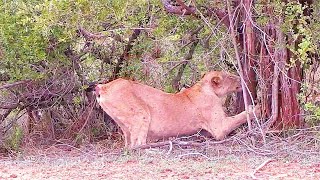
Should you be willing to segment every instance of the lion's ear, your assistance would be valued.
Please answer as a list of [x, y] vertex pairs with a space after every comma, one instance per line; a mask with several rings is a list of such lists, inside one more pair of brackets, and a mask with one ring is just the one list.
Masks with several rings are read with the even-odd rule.
[[222, 80], [222, 77], [220, 76], [216, 76], [211, 79], [211, 83], [215, 86], [219, 86]]

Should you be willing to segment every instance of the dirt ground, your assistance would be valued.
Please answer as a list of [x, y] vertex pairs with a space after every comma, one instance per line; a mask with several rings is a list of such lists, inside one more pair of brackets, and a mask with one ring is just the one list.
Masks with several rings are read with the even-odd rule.
[[115, 150], [107, 152], [97, 145], [90, 145], [83, 148], [77, 148], [66, 145], [65, 147], [61, 146], [54, 146], [38, 148], [26, 149], [21, 153], [12, 157], [0, 157], [0, 179], [95, 179], [93, 180], [102, 179], [308, 179], [312, 180], [316, 179], [320, 179], [320, 154], [308, 154], [304, 156], [291, 157], [287, 156], [283, 157], [259, 155], [252, 153], [236, 153], [212, 154], [205, 152], [198, 148], [187, 148], [173, 147], [173, 150], [168, 151], [168, 148], [157, 148], [141, 150], [134, 152]]

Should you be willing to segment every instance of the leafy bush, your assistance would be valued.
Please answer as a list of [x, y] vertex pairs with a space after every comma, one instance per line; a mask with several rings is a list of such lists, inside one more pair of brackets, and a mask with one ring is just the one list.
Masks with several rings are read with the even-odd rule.
[[22, 128], [18, 126], [14, 126], [12, 129], [12, 132], [9, 138], [6, 139], [6, 147], [7, 147], [12, 150], [16, 152], [17, 152], [21, 149], [20, 148], [23, 138], [23, 132]]
[[315, 104], [316, 103], [314, 103], [309, 102], [304, 105], [304, 109], [307, 113], [307, 116], [305, 118], [306, 122], [310, 124], [312, 126], [316, 126], [320, 124], [320, 106]]

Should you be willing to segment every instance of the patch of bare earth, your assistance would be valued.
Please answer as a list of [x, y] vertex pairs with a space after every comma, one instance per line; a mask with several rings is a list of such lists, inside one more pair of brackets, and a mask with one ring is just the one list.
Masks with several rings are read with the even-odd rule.
[[151, 147], [130, 152], [117, 148], [113, 149], [100, 144], [91, 144], [78, 148], [67, 144], [59, 143], [48, 146], [24, 147], [19, 154], [9, 157], [0, 157], [0, 179], [118, 179], [308, 179], [312, 180], [316, 179], [320, 179], [320, 145], [319, 136], [313, 135], [308, 132], [302, 131], [286, 137], [279, 138], [278, 136], [271, 137], [267, 137], [267, 142], [263, 143], [259, 137], [251, 138], [244, 134], [234, 136], [222, 142], [217, 142], [208, 139], [199, 141], [199, 139], [177, 139], [162, 144], [158, 147]]
[[108, 154], [98, 157], [90, 158], [86, 156], [66, 157], [57, 157], [53, 159], [49, 158], [29, 157], [23, 160], [18, 160], [6, 159], [1, 161], [0, 166], [0, 179], [93, 179], [240, 179], [252, 179], [256, 178], [263, 179], [285, 179], [289, 178], [298, 179], [320, 179], [320, 163], [295, 161], [291, 160], [275, 159], [266, 164], [256, 171], [259, 166], [270, 159], [263, 157], [253, 156], [247, 157], [240, 157], [230, 155], [211, 160], [205, 159], [200, 157], [178, 158], [166, 158], [148, 157], [147, 153], [143, 156], [120, 156], [114, 159], [110, 158]]

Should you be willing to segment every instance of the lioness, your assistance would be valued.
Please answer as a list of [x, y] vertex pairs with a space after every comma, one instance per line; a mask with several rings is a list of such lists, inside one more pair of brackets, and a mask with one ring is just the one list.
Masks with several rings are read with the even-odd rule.
[[[105, 112], [113, 118], [123, 131], [125, 139], [125, 146], [132, 148], [137, 146], [146, 144], [147, 140], [152, 140], [193, 134], [202, 129], [207, 130], [216, 140], [221, 140], [233, 130], [246, 122], [246, 111], [237, 115], [229, 117], [224, 112], [220, 98], [232, 92], [241, 91], [240, 81], [239, 77], [226, 72], [213, 71], [208, 73], [197, 83], [193, 86], [181, 92], [175, 94], [167, 93], [140, 83], [120, 78], [109, 83], [105, 84], [100, 84], [95, 87], [98, 102]], [[249, 114], [250, 118], [254, 118], [254, 112], [258, 113], [258, 108], [250, 108]]]

